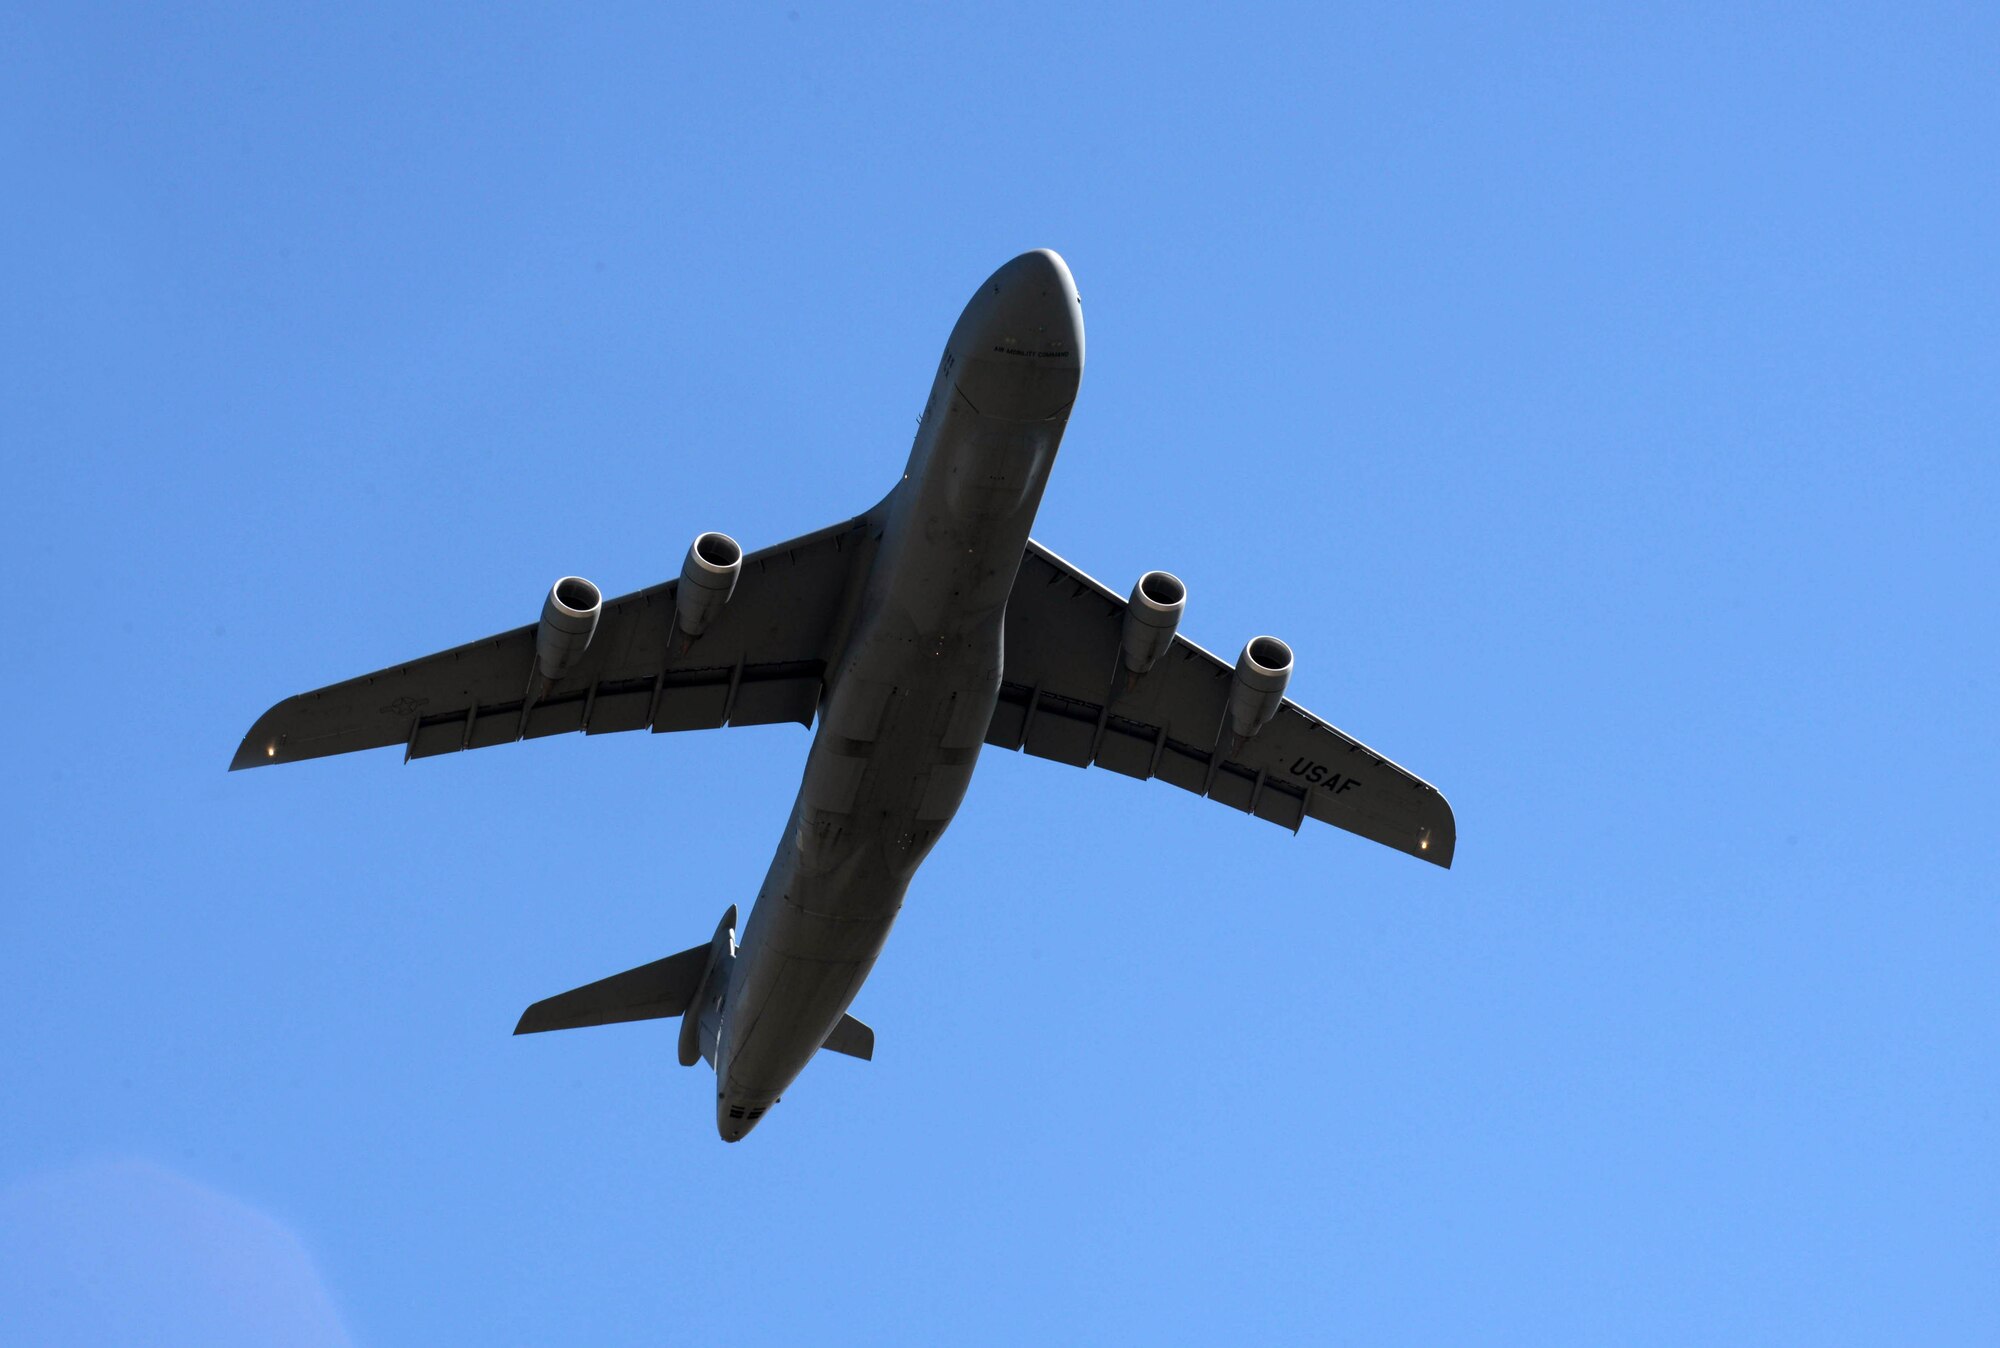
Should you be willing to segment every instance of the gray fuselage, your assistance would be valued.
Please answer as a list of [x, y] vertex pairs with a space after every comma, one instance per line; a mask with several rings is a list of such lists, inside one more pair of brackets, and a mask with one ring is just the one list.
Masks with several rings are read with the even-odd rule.
[[911, 879], [957, 810], [979, 754], [1002, 679], [1004, 610], [1081, 378], [1084, 351], [1081, 313], [1071, 273], [1056, 254], [1037, 250], [1010, 261], [980, 287], [951, 333], [903, 478], [869, 519], [880, 537], [848, 638], [829, 669], [819, 723], [792, 816], [745, 927], [722, 1002], [716, 1045], [719, 1134], [729, 1142], [747, 1134], [811, 1059], [860, 989], [888, 937]]

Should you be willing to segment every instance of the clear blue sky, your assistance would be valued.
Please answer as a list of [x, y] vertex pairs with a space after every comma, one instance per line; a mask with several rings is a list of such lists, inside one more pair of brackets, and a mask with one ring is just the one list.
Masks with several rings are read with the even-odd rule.
[[[0, 1339], [10, 1343], [1302, 1342], [1970, 1344], [2000, 1342], [2000, 903], [1996, 903], [2000, 376], [2000, 23], [1990, 5], [1302, 7], [1214, 17], [1149, 7], [826, 7], [489, 8], [17, 5], [0, 16], [0, 439], [12, 640], [0, 976]], [[1296, 697], [1442, 787], [1461, 825], [1449, 874], [1325, 828], [1294, 838], [1166, 787], [990, 752], [855, 1011], [878, 1028], [877, 1061], [821, 1060], [744, 1145], [716, 1140], [708, 1080], [676, 1066], [670, 1026], [511, 1039], [526, 1002], [698, 942], [764, 875], [809, 744], [799, 728], [538, 742], [402, 767], [392, 752], [228, 776], [237, 738], [278, 697], [531, 620], [551, 579], [574, 570], [617, 594], [670, 576], [698, 529], [764, 546], [862, 509], [894, 480], [948, 325], [981, 276], [1031, 246], [1061, 249], [1084, 293], [1090, 367], [1036, 534], [1120, 590], [1148, 566], [1189, 581], [1188, 634], [1224, 652], [1267, 630], [1297, 647]]]

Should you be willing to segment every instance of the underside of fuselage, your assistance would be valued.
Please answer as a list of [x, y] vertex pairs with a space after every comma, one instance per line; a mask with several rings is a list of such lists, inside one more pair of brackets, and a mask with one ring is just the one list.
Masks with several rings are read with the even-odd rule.
[[820, 1048], [855, 997], [886, 941], [913, 875], [955, 814], [974, 769], [1001, 682], [1004, 609], [1082, 376], [1084, 344], [1080, 303], [1067, 265], [1053, 252], [1039, 250], [1014, 258], [979, 287], [950, 334], [903, 479], [867, 520], [877, 544], [845, 646], [829, 664], [827, 689], [797, 802], [751, 914], [722, 999], [716, 1054], [718, 1132], [735, 1142], [753, 1129]]

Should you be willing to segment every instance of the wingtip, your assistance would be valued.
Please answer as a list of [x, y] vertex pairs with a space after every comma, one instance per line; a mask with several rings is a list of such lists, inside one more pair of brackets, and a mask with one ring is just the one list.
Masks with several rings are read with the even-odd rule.
[[1431, 788], [1435, 798], [1435, 811], [1431, 824], [1420, 834], [1420, 849], [1416, 854], [1422, 859], [1447, 870], [1451, 869], [1455, 855], [1456, 841], [1456, 825], [1455, 812], [1443, 794]]
[[293, 699], [287, 699], [274, 705], [259, 717], [242, 739], [231, 761], [229, 771], [234, 771], [263, 766], [279, 761], [278, 752], [284, 737], [280, 727], [279, 714]]
[[553, 1013], [549, 1004], [559, 999], [549, 998], [530, 1004], [521, 1014], [513, 1031], [514, 1035], [535, 1034], [564, 1026]]
[[1434, 834], [1420, 842], [1413, 854], [1419, 859], [1447, 870], [1451, 869], [1455, 854], [1455, 835], [1448, 833], [1441, 837]]

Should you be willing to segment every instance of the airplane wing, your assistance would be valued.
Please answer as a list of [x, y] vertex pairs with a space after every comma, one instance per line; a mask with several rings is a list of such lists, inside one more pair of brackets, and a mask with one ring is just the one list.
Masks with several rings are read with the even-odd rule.
[[1296, 831], [1310, 817], [1448, 868], [1455, 848], [1455, 825], [1449, 805], [1435, 788], [1287, 699], [1271, 723], [1238, 747], [1223, 727], [1234, 666], [1180, 636], [1147, 674], [1135, 677], [1121, 666], [1119, 654], [1125, 599], [1031, 540], [1006, 609], [1004, 684], [986, 742], [1079, 767], [1095, 764], [1129, 776], [1163, 781]]
[[591, 734], [649, 728], [656, 732], [793, 721], [810, 725], [818, 707], [827, 656], [847, 619], [856, 560], [873, 548], [864, 516], [746, 556], [732, 599], [698, 640], [672, 642], [676, 580], [605, 602], [594, 638], [580, 665], [529, 705], [527, 693], [535, 656], [535, 624], [284, 700], [261, 716], [237, 750], [231, 770], [395, 745], [404, 746], [406, 760], [578, 730]]

